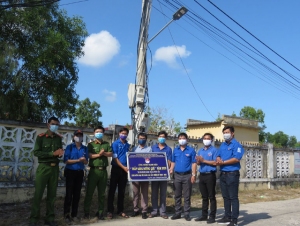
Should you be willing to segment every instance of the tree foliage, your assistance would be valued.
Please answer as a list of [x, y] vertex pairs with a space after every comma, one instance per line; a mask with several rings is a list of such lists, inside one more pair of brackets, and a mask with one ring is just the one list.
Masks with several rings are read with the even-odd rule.
[[272, 143], [276, 146], [274, 147], [288, 147], [293, 148], [297, 146], [297, 138], [294, 136], [290, 136], [281, 131], [279, 131], [273, 134], [269, 133], [266, 133], [266, 140], [268, 143]]
[[149, 133], [157, 133], [162, 130], [165, 130], [168, 134], [168, 135], [172, 136], [176, 135], [181, 132], [183, 128], [181, 126], [179, 122], [176, 122], [174, 118], [169, 114], [168, 109], [164, 107], [160, 107], [152, 108], [148, 107], [147, 112], [149, 115], [151, 121], [150, 126], [148, 130]]
[[102, 126], [102, 122], [98, 119], [103, 116], [102, 115], [101, 111], [99, 110], [100, 106], [100, 104], [94, 101], [92, 102], [87, 98], [85, 99], [77, 102], [77, 104], [75, 112], [75, 117], [74, 119], [75, 123], [71, 122], [65, 122], [64, 125], [71, 126], [76, 126], [80, 127], [93, 128], [97, 126]]
[[83, 55], [82, 49], [87, 32], [83, 21], [78, 17], [68, 17], [65, 11], [60, 10], [57, 4], [49, 4], [41, 7], [21, 8], [12, 8], [1, 11], [0, 16], [0, 118], [19, 120], [43, 121], [50, 116], [55, 115], [60, 118], [64, 118], [69, 114], [74, 115], [78, 96], [75, 91], [75, 86], [78, 80], [78, 69], [75, 60], [79, 57]]

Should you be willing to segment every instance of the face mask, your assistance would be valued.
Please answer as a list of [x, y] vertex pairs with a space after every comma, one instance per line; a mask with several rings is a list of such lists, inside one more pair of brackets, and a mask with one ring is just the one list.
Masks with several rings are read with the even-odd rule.
[[75, 142], [81, 143], [83, 141], [83, 137], [79, 137], [75, 136], [74, 139]]
[[180, 145], [184, 145], [187, 144], [187, 140], [185, 139], [180, 139], [179, 142]]
[[140, 145], [144, 145], [146, 142], [147, 141], [143, 139], [139, 139], [138, 142]]
[[164, 144], [166, 139], [162, 137], [160, 137], [159, 136], [158, 141], [160, 144]]
[[126, 140], [127, 136], [128, 135], [122, 135], [121, 133], [120, 138], [120, 139], [125, 140]]
[[206, 146], [210, 146], [212, 142], [212, 140], [203, 140], [203, 144]]
[[100, 139], [104, 138], [103, 137], [103, 133], [95, 133], [95, 138]]
[[50, 131], [55, 133], [58, 129], [59, 126], [57, 125], [50, 125]]
[[225, 133], [227, 134], [223, 134], [223, 136], [226, 141], [231, 139], [231, 134], [229, 133]]

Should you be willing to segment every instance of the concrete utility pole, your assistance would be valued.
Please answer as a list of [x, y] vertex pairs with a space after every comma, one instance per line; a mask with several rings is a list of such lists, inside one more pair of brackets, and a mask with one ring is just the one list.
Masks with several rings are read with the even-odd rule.
[[146, 132], [147, 129], [150, 123], [150, 120], [148, 115], [145, 111], [148, 93], [147, 74], [146, 56], [148, 44], [168, 26], [172, 22], [175, 20], [179, 20], [188, 11], [185, 7], [181, 7], [173, 16], [173, 19], [166, 24], [155, 36], [148, 41], [148, 31], [150, 20], [150, 14], [151, 10], [152, 0], [142, 0], [142, 11], [138, 44], [137, 53], [138, 51], [136, 80], [135, 84], [129, 84], [128, 92], [129, 106], [131, 109], [132, 125], [133, 127], [129, 135], [129, 140], [132, 145], [136, 146], [137, 134], [140, 132]]
[[132, 145], [135, 145], [135, 140], [138, 132], [143, 132], [147, 129], [149, 121], [148, 116], [145, 112], [145, 106], [146, 102], [145, 98], [147, 95], [148, 90], [147, 89], [147, 77], [146, 73], [147, 73], [146, 57], [148, 42], [148, 29], [150, 21], [150, 14], [151, 10], [152, 0], [142, 0], [142, 11], [139, 36], [137, 53], [138, 53], [137, 63], [137, 67], [136, 80], [135, 84], [129, 84], [128, 96], [129, 98], [129, 106], [132, 111], [132, 122], [133, 126], [132, 131], [132, 142], [131, 140]]

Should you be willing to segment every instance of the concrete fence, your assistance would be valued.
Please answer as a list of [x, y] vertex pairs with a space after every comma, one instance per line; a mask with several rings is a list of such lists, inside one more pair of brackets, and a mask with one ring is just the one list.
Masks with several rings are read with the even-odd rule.
[[[39, 134], [46, 131], [46, 125], [42, 123], [29, 123], [13, 121], [0, 120], [0, 203], [7, 203], [27, 200], [31, 198], [34, 190], [35, 173], [38, 164], [37, 160], [33, 155], [33, 149], [36, 137]], [[245, 151], [244, 157], [241, 161], [241, 170], [240, 189], [273, 189], [299, 182], [300, 168], [300, 151], [288, 149], [274, 149], [272, 144], [268, 144], [264, 146], [253, 145], [249, 144], [243, 144]], [[63, 137], [63, 143], [64, 147], [72, 141], [73, 132], [77, 129], [81, 129], [84, 133], [84, 145], [93, 139], [93, 130], [83, 128], [60, 126], [59, 132]], [[117, 139], [118, 133], [120, 126], [110, 126], [105, 133], [104, 140], [111, 142]], [[64, 195], [64, 163], [60, 162], [59, 188], [58, 195]], [[188, 144], [198, 151], [203, 145], [199, 139], [190, 138]], [[177, 137], [168, 137], [167, 144], [173, 149], [177, 144]], [[148, 138], [148, 145], [152, 145], [156, 143], [157, 137], [149, 133]], [[216, 141], [214, 146], [219, 147], [221, 142]], [[85, 173], [88, 174], [88, 166]], [[109, 174], [111, 169], [108, 169]]]

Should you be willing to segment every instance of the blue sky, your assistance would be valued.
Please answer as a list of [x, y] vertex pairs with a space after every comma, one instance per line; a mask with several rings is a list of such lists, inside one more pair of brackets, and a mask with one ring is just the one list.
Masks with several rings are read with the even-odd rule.
[[[265, 113], [266, 132], [274, 133], [280, 130], [289, 135], [294, 135], [300, 140], [299, 120], [296, 116], [300, 108], [299, 103], [300, 97], [298, 89], [300, 72], [277, 56], [227, 18], [211, 4], [207, 1], [197, 0], [207, 9], [277, 65], [283, 69], [286, 73], [239, 45], [238, 46], [252, 56], [254, 60], [244, 55], [238, 58], [239, 51], [230, 46], [222, 38], [223, 46], [216, 42], [209, 32], [205, 32], [202, 26], [197, 26], [189, 20], [187, 16], [173, 23], [150, 43], [151, 55], [148, 50], [148, 68], [152, 67], [149, 77], [149, 87], [150, 107], [166, 107], [171, 115], [184, 126], [188, 118], [209, 121], [214, 121], [218, 114], [238, 114], [244, 106], [251, 106], [257, 109], [262, 109]], [[101, 119], [105, 126], [115, 123], [124, 124], [131, 122], [127, 94], [128, 84], [135, 82], [138, 37], [141, 13], [142, 0], [91, 0], [75, 4], [65, 5], [76, 0], [61, 0], [60, 3], [70, 16], [75, 15], [81, 16], [90, 35], [86, 40], [85, 57], [78, 60], [79, 74], [79, 81], [76, 88], [81, 100], [88, 97], [92, 101], [98, 102], [103, 115]], [[215, 4], [253, 34], [295, 66], [300, 69], [300, 16], [299, 12], [300, 1], [296, 0], [283, 1], [265, 0], [250, 0], [236, 1], [212, 0]], [[152, 4], [151, 19], [149, 30], [149, 39], [157, 33], [170, 19], [175, 11], [162, 0], [153, 0]], [[198, 15], [203, 19], [232, 37], [247, 45], [240, 39], [204, 10], [193, 0], [178, 1], [183, 2], [187, 8], [191, 10], [188, 14], [192, 16], [192, 12]], [[189, 76], [192, 81], [204, 103], [206, 108], [202, 104], [190, 81]], [[268, 66], [274, 73], [269, 71], [261, 66], [255, 60]], [[225, 48], [233, 49], [233, 54]], [[291, 79], [288, 75], [296, 77]], [[181, 56], [180, 60], [177, 50]]]

